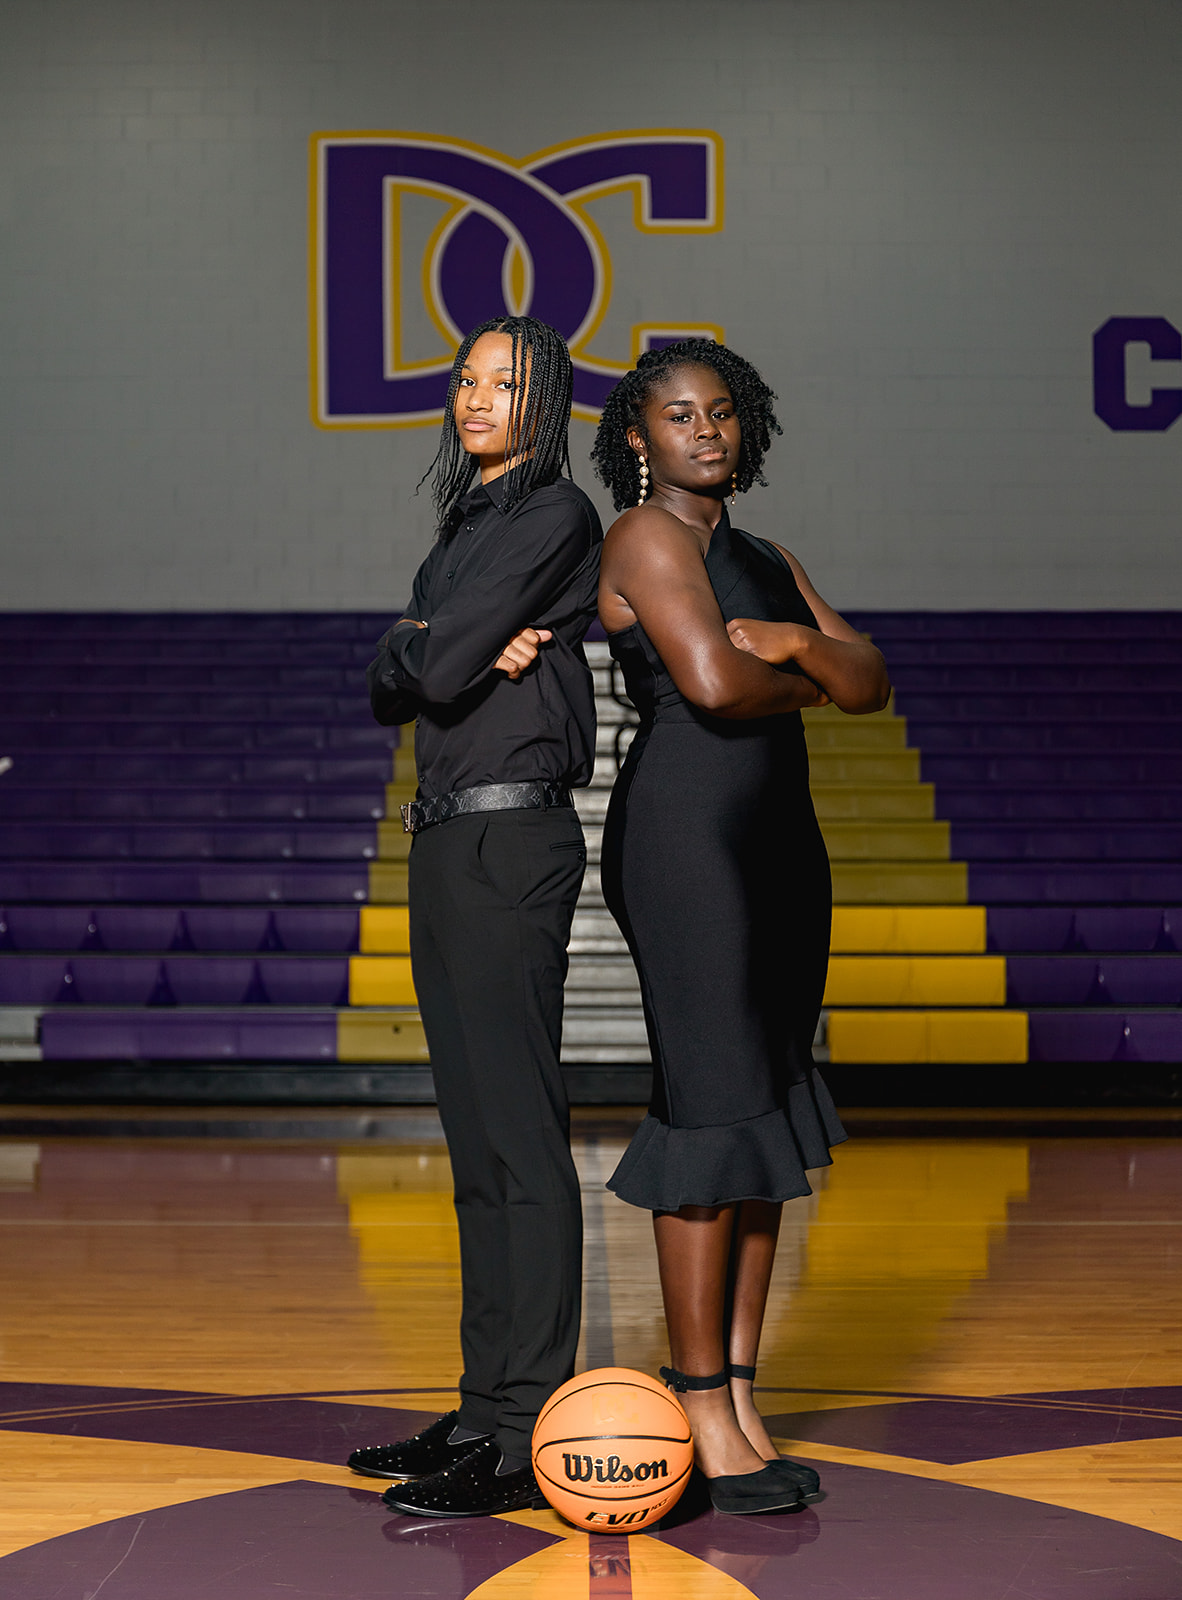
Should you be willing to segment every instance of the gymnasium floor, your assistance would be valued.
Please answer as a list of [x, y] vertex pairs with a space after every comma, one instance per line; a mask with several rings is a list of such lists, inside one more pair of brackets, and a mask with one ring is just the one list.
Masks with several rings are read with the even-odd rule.
[[[6, 1110], [0, 1125], [0, 1588], [4, 1600], [430, 1600], [579, 1600], [741, 1600], [1177, 1600], [1182, 1593], [1182, 1152], [1175, 1138], [859, 1137], [844, 1147], [812, 1197], [788, 1205], [758, 1382], [774, 1435], [823, 1470], [826, 1497], [794, 1515], [738, 1520], [686, 1502], [656, 1533], [587, 1539], [547, 1511], [461, 1523], [416, 1520], [386, 1512], [375, 1485], [339, 1465], [353, 1444], [398, 1438], [453, 1402], [458, 1281], [446, 1158], [433, 1112], [415, 1109], [360, 1116], [313, 1111], [302, 1126], [227, 1112], [202, 1131], [177, 1112], [110, 1114], [64, 1129], [69, 1113]], [[636, 1113], [580, 1112], [576, 1139], [588, 1221], [583, 1364], [656, 1369], [666, 1355], [648, 1218], [602, 1190]]]

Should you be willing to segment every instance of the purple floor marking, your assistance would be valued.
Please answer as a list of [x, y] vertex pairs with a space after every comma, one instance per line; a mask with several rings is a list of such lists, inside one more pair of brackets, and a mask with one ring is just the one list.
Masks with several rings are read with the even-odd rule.
[[[182, 1392], [0, 1383], [0, 1430], [163, 1443], [338, 1464], [358, 1445], [382, 1443], [410, 1436], [434, 1419], [436, 1412], [352, 1403], [344, 1396], [334, 1400], [279, 1395], [238, 1397]], [[775, 1435], [951, 1465], [1032, 1452], [1141, 1439], [1182, 1437], [1182, 1388], [1159, 1387], [988, 1397], [901, 1398], [899, 1403], [768, 1414], [766, 1420]]]
[[[816, 1508], [793, 1515], [732, 1519], [706, 1510], [663, 1529], [657, 1537], [741, 1581], [760, 1600], [828, 1600], [840, 1594], [882, 1600], [1177, 1600], [1182, 1580], [1182, 1543], [1121, 1523], [990, 1492], [867, 1469], [821, 1463], [828, 1497]], [[387, 1514], [375, 1491], [293, 1481], [163, 1508], [48, 1540], [0, 1560], [0, 1587], [7, 1600], [73, 1600], [101, 1588], [107, 1600], [366, 1600], [462, 1600], [493, 1575], [554, 1543], [552, 1536], [496, 1519], [429, 1521]], [[619, 1538], [592, 1543], [592, 1593], [627, 1594], [627, 1551]]]
[[1152, 1600], [1176, 1600], [1182, 1589], [1182, 1543], [1107, 1519], [985, 1491], [869, 1469], [818, 1462], [827, 1496], [817, 1509], [791, 1515], [745, 1519], [706, 1514], [658, 1536], [729, 1574], [761, 1600], [825, 1600], [842, 1595], [862, 1600]]
[[84, 1386], [0, 1385], [0, 1430], [179, 1445], [342, 1465], [351, 1451], [360, 1445], [386, 1443], [413, 1435], [434, 1420], [439, 1413], [328, 1401], [262, 1397], [178, 1396], [150, 1391], [91, 1390]]
[[1182, 1388], [1107, 1390], [1011, 1397], [920, 1399], [891, 1404], [764, 1416], [773, 1435], [952, 1465], [977, 1460], [1081, 1446], [1093, 1446], [1125, 1440], [1182, 1437]]
[[489, 1577], [555, 1542], [552, 1536], [496, 1519], [481, 1519], [461, 1524], [423, 1523], [388, 1513], [376, 1492], [295, 1481], [222, 1495], [134, 1515], [52, 1539], [0, 1559], [0, 1590], [8, 1600], [77, 1600], [102, 1588], [102, 1600], [297, 1600], [426, 1600], [461, 1600]]

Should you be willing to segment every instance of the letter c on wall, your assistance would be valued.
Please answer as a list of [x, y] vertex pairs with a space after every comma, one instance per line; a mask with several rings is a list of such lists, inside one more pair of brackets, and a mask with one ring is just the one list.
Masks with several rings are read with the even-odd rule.
[[1093, 339], [1094, 410], [1113, 431], [1166, 431], [1182, 414], [1182, 388], [1153, 388], [1148, 404], [1133, 405], [1128, 401], [1126, 381], [1126, 349], [1132, 343], [1147, 343], [1154, 361], [1182, 361], [1182, 333], [1163, 317], [1112, 317], [1097, 330]]

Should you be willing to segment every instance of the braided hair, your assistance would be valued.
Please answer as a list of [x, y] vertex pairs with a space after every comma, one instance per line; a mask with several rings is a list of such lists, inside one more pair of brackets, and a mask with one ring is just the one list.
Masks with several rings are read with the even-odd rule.
[[[534, 490], [570, 473], [568, 436], [573, 380], [572, 362], [565, 341], [552, 327], [531, 317], [504, 316], [485, 321], [470, 332], [459, 347], [450, 376], [439, 448], [418, 487], [430, 477], [439, 538], [447, 542], [463, 521], [458, 503], [478, 473], [478, 459], [463, 448], [453, 411], [465, 360], [476, 342], [484, 333], [505, 333], [511, 338], [514, 385], [507, 437], [506, 460], [518, 455], [504, 473], [501, 506], [506, 512]], [[528, 385], [524, 380], [528, 366]]]
[[639, 462], [626, 437], [633, 428], [648, 442], [644, 408], [654, 389], [677, 371], [696, 364], [712, 369], [729, 388], [740, 425], [741, 440], [735, 487], [744, 492], [755, 483], [766, 484], [761, 468], [773, 434], [783, 432], [772, 409], [776, 396], [753, 365], [725, 346], [710, 340], [693, 337], [642, 353], [635, 369], [624, 376], [607, 397], [590, 456], [597, 476], [610, 490], [617, 511], [636, 504], [640, 493]]

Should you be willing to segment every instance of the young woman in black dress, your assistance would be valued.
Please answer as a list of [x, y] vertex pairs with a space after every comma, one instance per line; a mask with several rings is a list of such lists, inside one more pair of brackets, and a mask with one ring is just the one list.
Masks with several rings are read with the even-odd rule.
[[832, 703], [848, 713], [872, 712], [885, 706], [890, 687], [881, 655], [818, 596], [794, 555], [732, 526], [725, 501], [757, 482], [776, 422], [771, 392], [750, 363], [711, 341], [688, 340], [645, 355], [607, 400], [591, 459], [622, 513], [604, 541], [599, 602], [601, 619], [641, 720], [611, 800], [603, 844], [603, 891], [637, 961], [654, 1065], [653, 1104], [609, 1184], [623, 1199], [652, 1211], [673, 1367], [661, 1370], [686, 1405], [715, 1508], [736, 1513], [783, 1508], [817, 1489], [816, 1473], [779, 1457], [752, 1402], [754, 1368], [784, 1199], [810, 1192], [806, 1169], [830, 1163], [829, 1146], [845, 1136], [810, 1055], [827, 968], [830, 913], [829, 865], [809, 793], [801, 708]]

